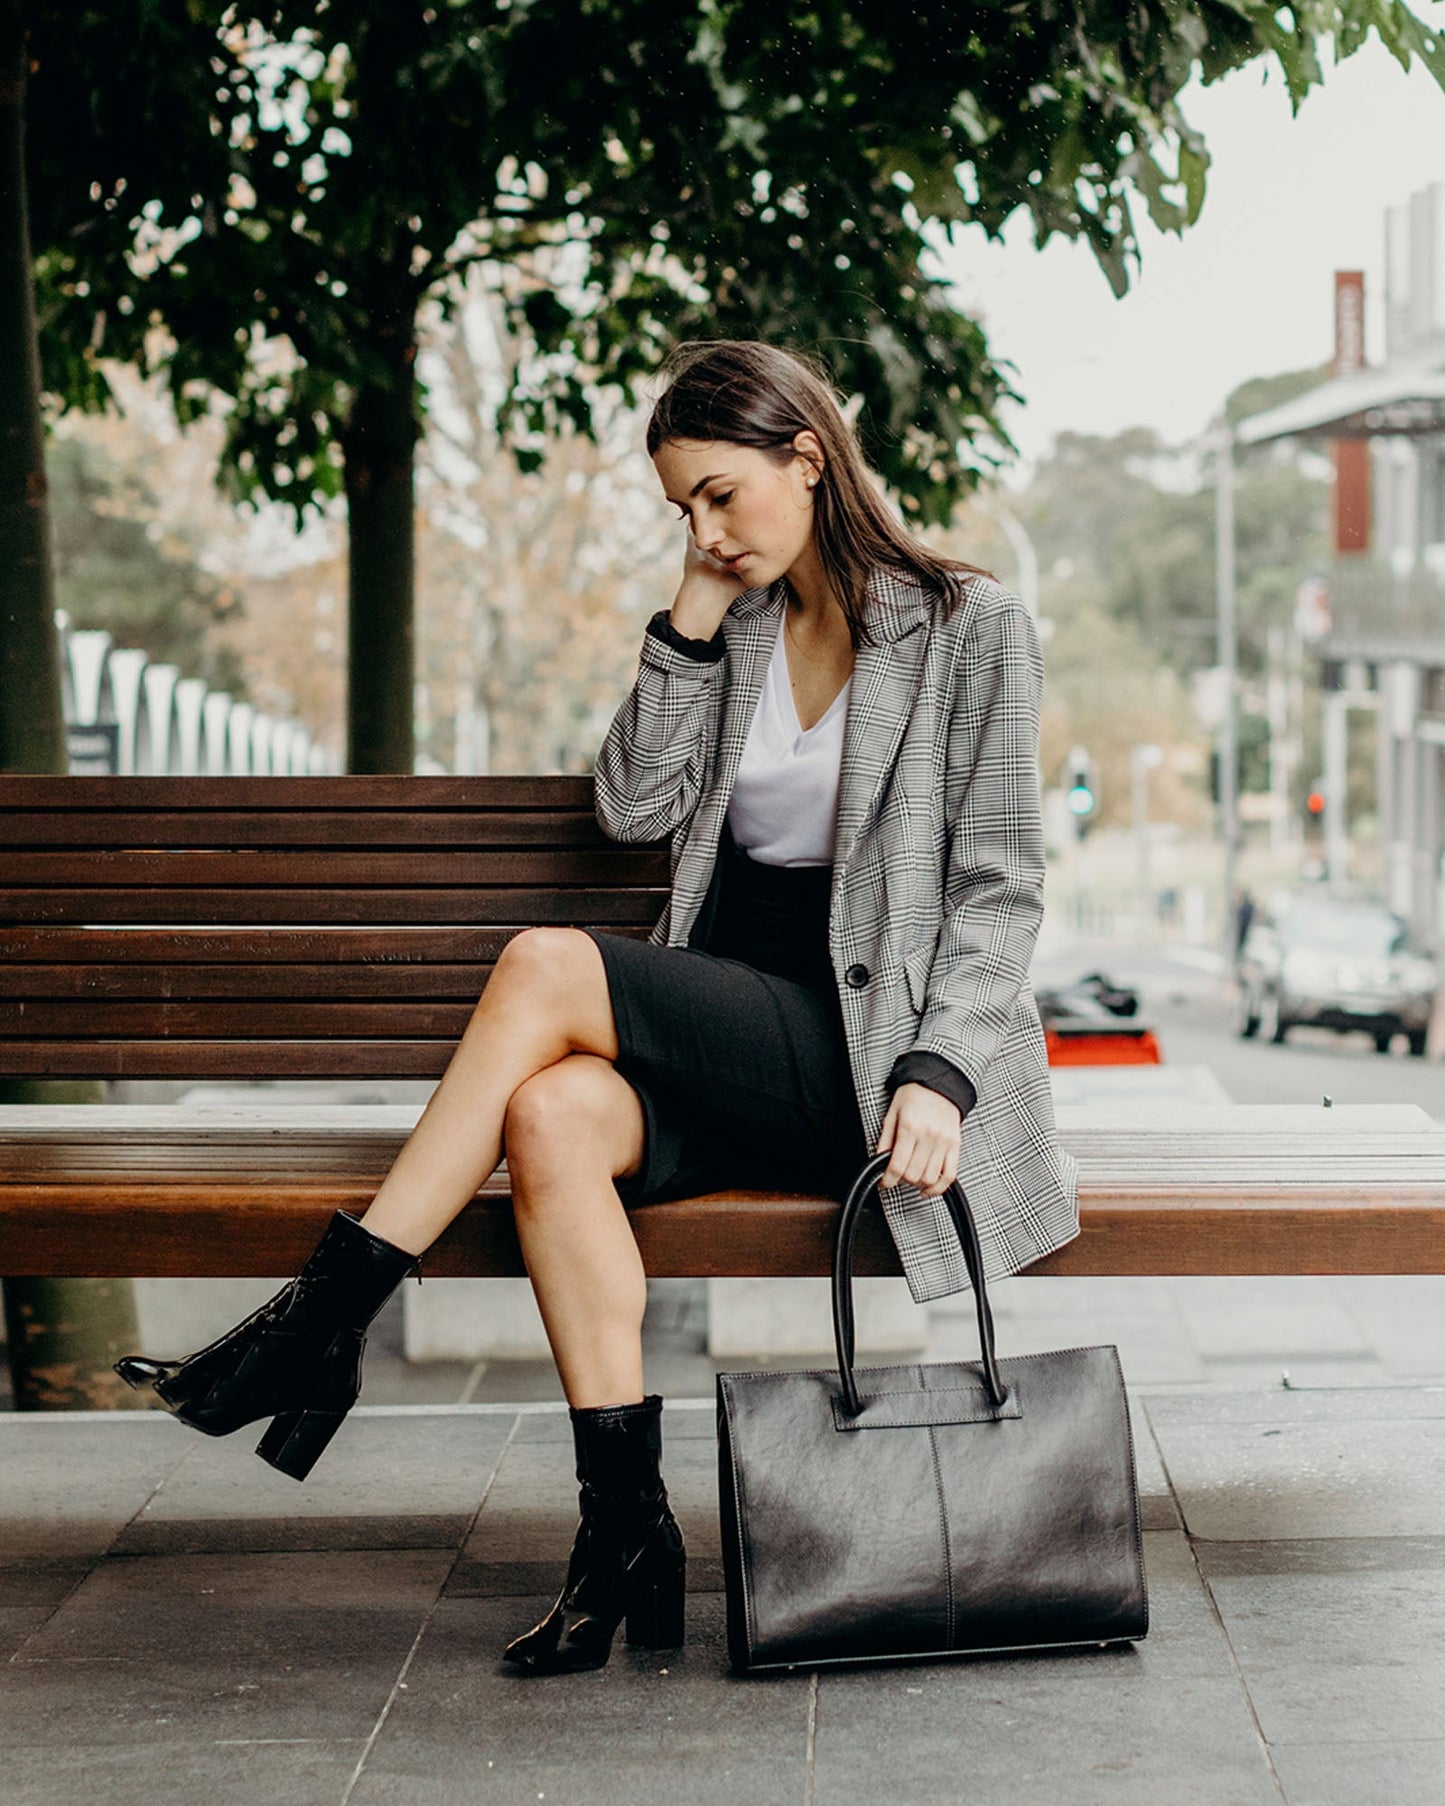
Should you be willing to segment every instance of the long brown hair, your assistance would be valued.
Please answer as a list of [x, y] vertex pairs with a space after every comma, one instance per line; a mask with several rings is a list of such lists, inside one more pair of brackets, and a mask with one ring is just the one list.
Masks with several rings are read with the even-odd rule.
[[703, 340], [678, 344], [663, 365], [666, 386], [653, 407], [645, 433], [649, 456], [670, 439], [719, 441], [756, 448], [782, 465], [795, 456], [794, 435], [810, 429], [822, 444], [826, 461], [814, 494], [814, 533], [821, 564], [848, 621], [853, 647], [872, 641], [863, 615], [869, 571], [881, 564], [945, 593], [949, 613], [958, 601], [957, 572], [993, 576], [979, 567], [935, 553], [910, 536], [886, 507], [824, 367], [792, 351], [757, 340]]

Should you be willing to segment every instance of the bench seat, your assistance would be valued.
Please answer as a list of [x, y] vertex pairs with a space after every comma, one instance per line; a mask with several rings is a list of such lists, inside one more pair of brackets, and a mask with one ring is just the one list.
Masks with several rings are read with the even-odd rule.
[[[416, 1080], [440, 1076], [507, 940], [533, 924], [591, 926], [645, 938], [667, 899], [667, 847], [619, 847], [600, 832], [587, 777], [90, 778], [0, 775], [0, 1077], [212, 1081]], [[334, 1208], [365, 1208], [421, 1107], [280, 1103], [259, 1088], [244, 1105], [7, 1105], [0, 1109], [0, 1273], [21, 1276], [280, 1276], [296, 1271]], [[1129, 1109], [1060, 1109], [1061, 1139], [1080, 1159], [1082, 1235], [1030, 1272], [1068, 1274], [1421, 1273], [1445, 1272], [1445, 1134], [1413, 1106], [1188, 1108], [1139, 1101]], [[763, 1191], [652, 1204], [633, 1215], [648, 1272], [676, 1276], [822, 1275], [828, 1269], [835, 1201]], [[438, 1275], [521, 1275], [503, 1169], [426, 1257], [425, 1272]], [[893, 1246], [874, 1211], [858, 1247], [859, 1272], [897, 1273]]]
[[[1101, 1119], [1086, 1107], [1060, 1110], [1061, 1137], [1080, 1163], [1081, 1236], [1028, 1272], [1059, 1275], [1445, 1273], [1445, 1132], [1416, 1106], [1222, 1106], [1153, 1109], [1147, 1122]], [[254, 1105], [16, 1106], [0, 1112], [0, 1259], [7, 1274], [136, 1277], [285, 1275], [300, 1267], [333, 1209], [364, 1210], [421, 1109], [421, 1105]], [[820, 1276], [828, 1271], [836, 1201], [787, 1193], [742, 1191], [643, 1207], [632, 1214], [647, 1271], [654, 1276]], [[424, 1274], [435, 1276], [519, 1276], [524, 1272], [512, 1226], [504, 1167], [425, 1258]], [[869, 1213], [858, 1242], [858, 1272], [893, 1275], [898, 1262], [878, 1213]]]

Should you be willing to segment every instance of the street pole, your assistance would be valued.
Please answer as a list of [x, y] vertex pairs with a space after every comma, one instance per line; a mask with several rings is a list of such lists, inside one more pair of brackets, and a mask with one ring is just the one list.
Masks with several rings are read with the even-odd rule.
[[1018, 593], [1031, 617], [1037, 621], [1039, 609], [1039, 580], [1037, 555], [1032, 541], [1022, 524], [1006, 505], [1001, 502], [996, 507], [995, 516], [1014, 552], [1018, 567]]
[[1223, 703], [1219, 732], [1219, 813], [1224, 846], [1222, 943], [1228, 969], [1232, 969], [1235, 937], [1234, 904], [1236, 885], [1237, 749], [1235, 701], [1237, 656], [1235, 614], [1235, 546], [1233, 438], [1227, 421], [1222, 421], [1212, 437], [1215, 460], [1216, 492], [1216, 593], [1217, 661], [1220, 668]]
[[1131, 815], [1136, 844], [1137, 882], [1140, 909], [1146, 922], [1153, 918], [1149, 850], [1148, 774], [1162, 764], [1163, 752], [1159, 746], [1151, 743], [1135, 743], [1130, 751], [1131, 797]]

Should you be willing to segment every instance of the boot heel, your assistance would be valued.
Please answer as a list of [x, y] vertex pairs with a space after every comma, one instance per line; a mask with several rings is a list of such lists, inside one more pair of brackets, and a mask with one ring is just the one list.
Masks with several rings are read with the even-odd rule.
[[684, 1641], [685, 1599], [685, 1564], [679, 1563], [646, 1576], [629, 1596], [626, 1613], [626, 1641], [629, 1646], [652, 1649], [680, 1648]]
[[279, 1471], [298, 1481], [306, 1478], [344, 1420], [345, 1412], [299, 1411], [276, 1416], [257, 1447], [256, 1454]]

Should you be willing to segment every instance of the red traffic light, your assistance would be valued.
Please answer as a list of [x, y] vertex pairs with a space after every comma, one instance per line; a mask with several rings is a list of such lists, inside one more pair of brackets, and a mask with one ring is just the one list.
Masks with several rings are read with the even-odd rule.
[[1326, 799], [1324, 793], [1318, 789], [1313, 789], [1306, 798], [1306, 807], [1311, 815], [1318, 816], [1324, 812], [1326, 805]]

